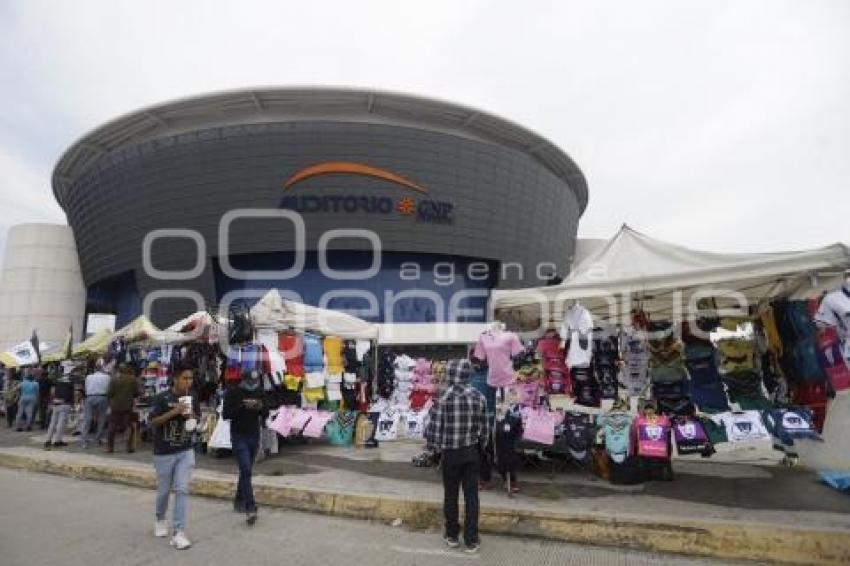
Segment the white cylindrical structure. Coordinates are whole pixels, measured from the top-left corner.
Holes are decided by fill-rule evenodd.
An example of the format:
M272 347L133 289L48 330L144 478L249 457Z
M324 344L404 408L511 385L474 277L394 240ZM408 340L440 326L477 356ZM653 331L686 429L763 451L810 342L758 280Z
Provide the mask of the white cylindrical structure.
M35 329L40 341L52 345L62 344L66 338L69 327L73 326L74 342L78 341L83 328L86 302L86 289L83 282L74 236L70 226L53 224L24 224L11 227L8 233L3 269L0 275L0 352L30 338Z

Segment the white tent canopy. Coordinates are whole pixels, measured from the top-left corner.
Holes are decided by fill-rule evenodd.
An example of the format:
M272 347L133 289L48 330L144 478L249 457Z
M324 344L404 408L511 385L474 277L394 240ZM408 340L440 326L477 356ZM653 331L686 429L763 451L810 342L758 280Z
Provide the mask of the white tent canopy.
M347 339L359 339L376 340L378 336L378 327L351 315L331 310L319 308L283 299L277 289L273 289L266 294L250 311L252 322L255 328L269 328L277 330L292 329L299 329L306 330Z
M802 289L817 285L827 277L834 277L850 267L850 248L842 244L835 244L822 248L804 251L769 253L716 253L694 250L675 244L654 239L623 224L619 232L602 247L579 263L565 281L555 286L493 292L493 307L502 314L508 314L528 321L534 317L559 321L566 304L579 300L599 319L610 321L619 320L639 304L647 312L666 319L679 313L685 315L700 297L716 297L719 308L731 308L745 302L749 307L766 299L798 293Z

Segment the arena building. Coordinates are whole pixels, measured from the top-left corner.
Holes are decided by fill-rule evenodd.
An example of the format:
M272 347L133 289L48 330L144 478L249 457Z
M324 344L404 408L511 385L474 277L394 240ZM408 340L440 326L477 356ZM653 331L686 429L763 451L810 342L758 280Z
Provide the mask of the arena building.
M544 138L512 122L472 108L426 98L366 90L318 88L270 88L217 93L170 102L135 111L99 127L69 147L54 169L53 190L72 227L87 293L86 311L116 313L118 326L145 311L161 327L200 307L253 299L272 286L306 303L346 311L375 322L429 325L483 322L489 290L536 286L566 275L575 250L577 225L589 199L585 177L566 153Z

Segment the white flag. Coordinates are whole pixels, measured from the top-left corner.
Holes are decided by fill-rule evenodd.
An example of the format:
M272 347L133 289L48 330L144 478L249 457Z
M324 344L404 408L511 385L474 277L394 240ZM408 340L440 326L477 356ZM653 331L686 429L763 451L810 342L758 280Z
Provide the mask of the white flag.
M10 353L15 359L19 367L22 366L37 364L39 360L39 357L31 341L26 341L15 346L11 349Z

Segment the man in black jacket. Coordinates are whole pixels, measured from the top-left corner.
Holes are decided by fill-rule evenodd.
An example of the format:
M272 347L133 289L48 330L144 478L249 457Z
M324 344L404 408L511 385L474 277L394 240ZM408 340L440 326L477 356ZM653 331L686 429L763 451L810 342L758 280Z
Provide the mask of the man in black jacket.
M254 497L252 483L252 470L259 446L261 423L268 415L258 372L243 372L241 384L227 391L224 399L222 419L230 420L232 450L239 468L239 475L234 505L235 511L247 513L247 523L254 524L257 519L257 507Z

